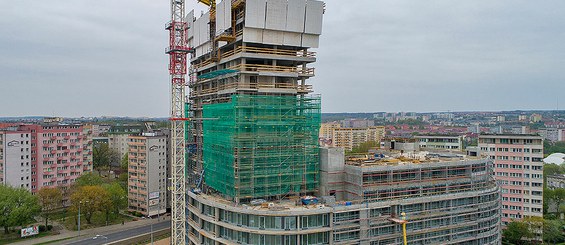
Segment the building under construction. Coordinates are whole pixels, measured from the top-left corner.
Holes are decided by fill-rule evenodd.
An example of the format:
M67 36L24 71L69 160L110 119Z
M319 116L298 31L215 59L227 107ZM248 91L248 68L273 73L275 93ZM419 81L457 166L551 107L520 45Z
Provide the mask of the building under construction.
M501 244L501 202L499 189L492 176L492 160L453 154L442 154L419 152L409 154L397 152L378 153L376 158L345 159L343 148L321 148L319 198L293 197L269 200L254 200L243 204L230 201L217 194L188 193L188 236L191 244L367 244L375 245L386 244Z
M308 66L316 60L316 54L308 49L317 47L321 32L324 2L309 0L225 0L216 4L214 10L194 19L194 12L190 12L187 17L189 29L188 42L195 52L191 60L190 81L190 108L189 117L203 119L194 121L189 125L188 144L188 172L195 185L199 185L202 174L204 179L203 190L220 193L226 198L237 202L259 198L278 198L289 195L312 194L317 191L319 175L318 133L320 122L320 96L310 95L312 88L306 80L314 75L314 68Z
M316 54L309 48L317 48L325 5L319 0L225 0L216 4L213 0L210 11L195 19L194 12L187 14L188 44L195 50L191 59L189 106L186 117L191 118L186 136L188 153L187 173L191 188L186 193L186 240L189 244L401 244L407 241L411 244L500 244L500 197L498 188L490 175L490 161L485 159L468 159L464 156L450 157L429 154L397 155L393 153L381 153L378 157L346 160L341 148L318 148L318 133L320 122L320 96L310 95L312 88L306 81L315 75L311 64L316 61Z

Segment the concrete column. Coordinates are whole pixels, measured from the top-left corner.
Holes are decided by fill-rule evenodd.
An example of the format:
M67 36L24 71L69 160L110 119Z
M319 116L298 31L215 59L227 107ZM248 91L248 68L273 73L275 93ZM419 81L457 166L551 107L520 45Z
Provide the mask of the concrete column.
M369 228L369 222L368 217L369 219L369 213L368 209L361 209L360 211L359 209L360 225L360 232L359 237L361 241L360 244L363 245L369 245L370 241L368 240L369 234L368 236Z

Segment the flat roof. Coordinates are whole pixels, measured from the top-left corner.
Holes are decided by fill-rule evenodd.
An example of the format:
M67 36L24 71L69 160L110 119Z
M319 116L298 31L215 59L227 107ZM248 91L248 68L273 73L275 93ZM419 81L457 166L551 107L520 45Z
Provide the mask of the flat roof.
M456 161L475 160L486 159L485 157L477 156L469 156L461 152L436 152L421 151L417 152L410 152L406 153L394 152L383 152L384 157L380 156L379 151L375 154L379 156L367 155L367 157L362 157L356 158L354 157L346 158L345 164L348 165L363 167L388 166L414 165L423 164L428 164L452 162Z
M509 138L507 137L514 138L528 138L543 139L540 135L536 134L479 134L479 138Z

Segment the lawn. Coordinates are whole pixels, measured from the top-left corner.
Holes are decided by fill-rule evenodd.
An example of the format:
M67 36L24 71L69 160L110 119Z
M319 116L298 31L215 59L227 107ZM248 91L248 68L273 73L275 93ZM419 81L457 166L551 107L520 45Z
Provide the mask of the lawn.
M19 230L15 230L17 231L10 231L10 233L5 235L4 231L1 231L0 238L0 245L12 243L21 241L34 239L36 238L54 235L53 231L47 231L41 232L37 235L25 238L20 238L20 234Z
M105 214L101 212L96 212L91 219L92 224L88 224L84 216L85 215L81 215L81 230L99 227L116 224L120 224L123 222L129 222L133 220L133 218L124 215L120 215L110 214L108 224L106 224ZM66 229L71 230L77 230L77 226L76 222L78 217L76 217L74 213L66 212L67 216L63 215L58 219L60 223L64 225ZM64 217L64 222L63 220Z

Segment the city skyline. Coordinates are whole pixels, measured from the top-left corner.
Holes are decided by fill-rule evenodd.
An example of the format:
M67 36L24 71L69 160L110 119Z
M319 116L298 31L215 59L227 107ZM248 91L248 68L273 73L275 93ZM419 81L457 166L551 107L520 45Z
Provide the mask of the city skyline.
M550 0L542 5L527 1L509 2L460 2L436 1L423 3L412 1L368 1L344 2L330 1L326 6L324 33L321 37L316 74L312 81L316 93L322 94L322 112L417 111L439 111L554 110L558 108L558 100L565 104L563 93L565 73L561 69L565 47L565 36L552 30L563 29L565 23L562 11L565 3ZM0 103L6 105L1 116L16 116L35 115L76 117L85 116L100 116L165 117L169 111L167 57L164 53L169 38L163 28L169 17L169 2L143 1L128 2L98 1L94 3L59 1L44 3L34 3L35 8L27 8L29 1L0 3L1 40L0 79L4 91ZM355 27L348 27L348 22L374 23ZM372 9L375 11L357 11L360 9Z

